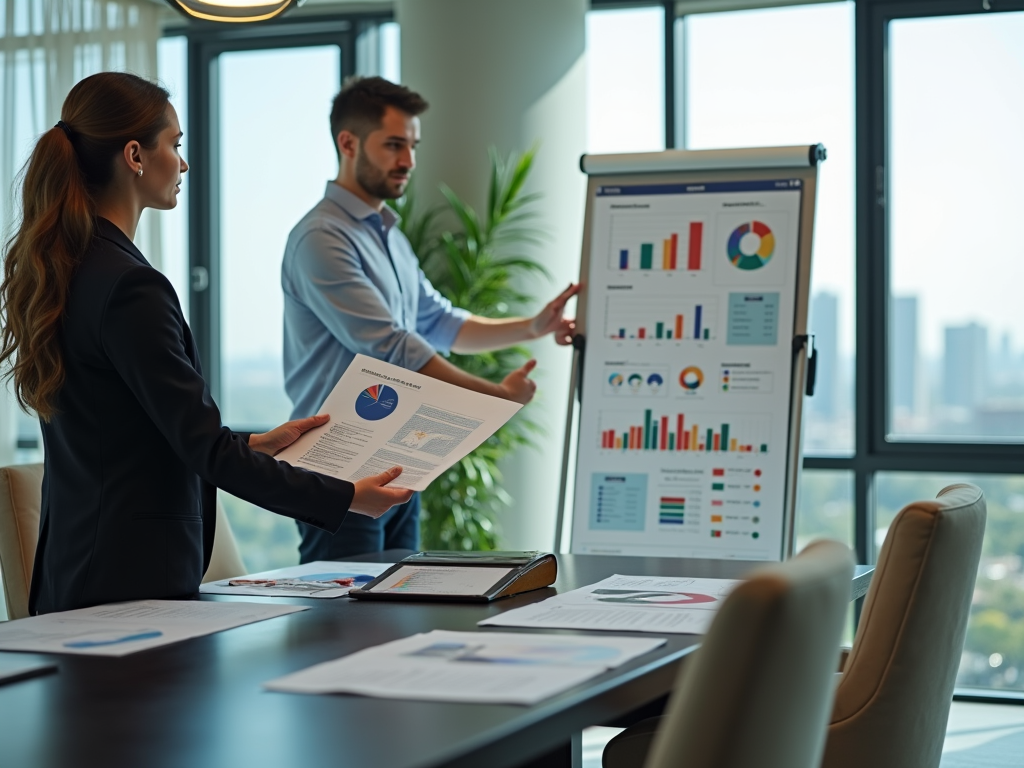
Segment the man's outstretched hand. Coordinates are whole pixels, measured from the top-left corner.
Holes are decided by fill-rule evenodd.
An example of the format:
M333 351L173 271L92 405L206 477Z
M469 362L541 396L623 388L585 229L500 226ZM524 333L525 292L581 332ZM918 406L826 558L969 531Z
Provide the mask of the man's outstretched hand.
M500 393L503 398L517 402L524 405L530 402L536 391L536 383L528 377L536 365L536 360L531 359L518 369L507 375L499 386Z
M554 335L556 343L560 345L570 345L575 331L575 318L564 318L565 306L569 299L578 294L580 290L579 284L572 284L549 303L531 320L530 331L533 338L539 338L550 333Z

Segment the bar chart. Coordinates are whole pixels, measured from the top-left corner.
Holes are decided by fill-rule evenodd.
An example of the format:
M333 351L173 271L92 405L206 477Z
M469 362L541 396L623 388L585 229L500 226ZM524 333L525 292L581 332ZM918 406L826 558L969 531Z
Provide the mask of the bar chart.
M769 452L770 440L770 415L729 415L701 414L696 418L689 417L684 413L658 414L652 409L646 409L641 413L610 411L600 413L600 448L607 451L626 452L644 451L651 452L684 452L765 454Z
M701 271L704 266L704 238L707 228L703 220L681 221L678 216L634 214L618 214L611 218L611 244L609 258L609 267L614 270Z
M612 339L653 340L715 340L718 315L718 300L714 297L691 297L681 296L677 298L636 299L609 297L605 314L607 337Z

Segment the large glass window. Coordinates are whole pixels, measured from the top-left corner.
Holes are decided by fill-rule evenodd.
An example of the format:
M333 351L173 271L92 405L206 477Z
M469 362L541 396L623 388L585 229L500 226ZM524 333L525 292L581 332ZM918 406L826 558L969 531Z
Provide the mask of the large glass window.
M853 390L854 334L854 3L838 2L817 5L689 16L676 22L676 36L682 40L677 79L684 120L682 133L687 149L699 149L824 143L829 157L820 168L815 231L810 327L819 356L816 392L806 405L805 451L810 454L851 453L854 446Z
M588 151L594 153L657 151L665 148L664 49L664 8L658 6L590 12L586 16L587 69L587 111Z
M280 284L281 260L289 231L323 195L325 183L337 175L337 161L328 123L331 100L341 86L341 57L337 45L224 53L219 58L220 86L221 304L222 382L220 404L224 421L235 428L266 429L288 420L292 408L284 390L282 362L283 299ZM294 522L224 493L220 494L248 569L261 570L297 563L298 534Z
M234 427L271 427L287 420L292 409L284 390L281 356L283 304L280 276L281 261L289 231L323 195L325 183L337 175L337 161L328 123L331 100L340 88L340 49L335 46L312 47L227 53L220 55L220 114L221 280L221 406L225 422Z
M186 173L178 198L178 205L170 211L147 211L144 216L159 216L160 247L159 266L175 288L184 313L188 317L189 292L188 287L189 260L188 255L188 212L190 184ZM185 135L182 139L181 154L188 161L191 136L187 133L188 117L187 39L181 36L163 38L159 41L157 49L159 82L170 92L170 97Z
M890 524L898 511L913 500L934 498L942 488L955 483L966 482L977 485L985 491L988 513L984 545L966 640L957 682L958 686L992 688L1024 691L1024 539L1024 476L979 475L975 476L883 472L876 475L877 518L876 547L880 548Z
M889 233L891 294L889 301L889 439L898 440L1024 441L1024 318L1019 309L1020 286L1024 283L1024 262L1015 229L1024 209L1024 193L1018 180L1024 176L1024 100L1013 96L1024 91L1024 12L893 20L889 26Z

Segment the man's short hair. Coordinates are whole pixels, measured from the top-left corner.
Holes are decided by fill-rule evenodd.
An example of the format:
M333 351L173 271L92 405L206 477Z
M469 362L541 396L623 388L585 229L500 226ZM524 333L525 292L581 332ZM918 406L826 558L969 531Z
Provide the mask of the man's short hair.
M370 77L353 76L346 79L341 90L334 99L330 115L332 138L336 145L338 134L343 130L350 131L362 140L371 132L380 127L387 107L392 107L414 117L424 112L429 106L422 96L406 87L376 76Z

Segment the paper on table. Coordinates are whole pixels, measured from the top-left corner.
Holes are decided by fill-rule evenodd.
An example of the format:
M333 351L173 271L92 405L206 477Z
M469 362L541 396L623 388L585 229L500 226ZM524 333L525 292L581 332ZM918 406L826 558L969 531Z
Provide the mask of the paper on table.
M549 598L541 602L505 612L479 622L479 626L502 626L696 634L702 634L706 632L720 604L739 582L735 580L671 577L614 575L598 583Z
M245 596L333 598L347 595L350 589L363 586L393 565L388 563L316 561L306 564L236 577L245 580L271 580L278 583L271 585L258 585L232 586L228 583L236 579L227 579L202 584L199 591L204 594L219 594ZM342 578L354 578L353 586L327 585L323 582ZM294 583L282 584L283 579Z
M103 605L0 623L0 650L116 656L120 656L307 609L300 606L253 603L145 600Z
M423 491L429 483L478 446L511 418L522 407L518 403L474 392L362 355L357 355L318 411L331 416L330 423L306 433L275 457L292 465L351 481L377 474L395 465L401 465L404 473L391 485Z
M265 683L263 687L276 691L313 694L350 693L376 697L455 702L532 704L556 694L665 644L663 638L577 637L515 633L456 632L436 630L370 648L336 660L317 665Z

